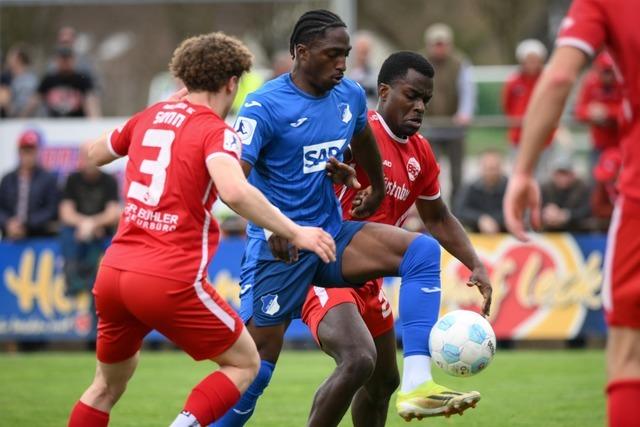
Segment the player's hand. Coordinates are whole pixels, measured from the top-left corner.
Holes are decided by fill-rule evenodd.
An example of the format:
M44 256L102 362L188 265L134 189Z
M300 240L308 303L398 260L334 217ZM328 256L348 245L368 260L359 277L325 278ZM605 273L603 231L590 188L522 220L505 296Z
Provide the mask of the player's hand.
M384 193L380 194L376 193L371 186L370 186L365 189L358 192L354 198L349 214L355 218L365 218L372 215L379 207L384 197Z
M301 249L312 251L322 259L326 263L332 262L336 260L336 247L332 236L320 228L314 227L300 227L293 238L291 243Z
M529 240L525 231L525 215L529 212L531 224L535 230L541 229L541 212L540 214L541 203L540 190L538 184L532 176L524 174L513 174L509 180L503 203L503 210L507 229L518 239L525 242Z
M287 263L295 263L298 259L298 248L290 243L290 241L278 235L272 234L268 240L268 244L272 254L276 259L283 261Z
M356 178L356 172L354 168L338 160L334 157L330 157L326 165L327 176L331 178L334 184L341 184L353 189L360 189L361 185Z
M484 266L485 265L480 265L474 269L470 277L466 284L470 287L477 286L479 291L484 299L482 307L483 316L487 317L489 316L492 299L492 286L489 279L488 274Z
M167 102L178 102L184 100L185 98L188 94L189 93L187 88L185 87L181 89L180 89L172 94L167 100Z

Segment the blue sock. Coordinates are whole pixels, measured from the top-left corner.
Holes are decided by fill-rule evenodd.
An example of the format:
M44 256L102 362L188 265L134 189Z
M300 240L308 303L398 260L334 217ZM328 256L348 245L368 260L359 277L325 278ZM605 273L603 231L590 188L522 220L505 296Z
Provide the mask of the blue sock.
M440 306L441 291L440 268L440 244L433 238L422 234L411 243L404 255L399 271L402 281L400 290L399 311L402 327L403 356L422 355L430 356L428 341L431 330L438 318Z
M244 426L251 417L254 411L258 399L268 385L272 376L275 366L273 363L263 360L262 359L259 371L253 382L241 397L237 404L221 418L208 427L237 427Z

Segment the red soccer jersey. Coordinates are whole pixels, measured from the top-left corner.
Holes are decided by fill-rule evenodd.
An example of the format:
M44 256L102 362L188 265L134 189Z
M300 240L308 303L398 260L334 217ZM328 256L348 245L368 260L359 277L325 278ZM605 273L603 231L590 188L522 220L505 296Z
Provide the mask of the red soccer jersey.
M539 76L530 76L518 71L509 77L504 87L502 96L503 98L503 108L504 112L509 118L517 123L510 126L509 131L509 139L512 145L517 146L520 142L522 126L520 122L525 114L527 106ZM553 138L552 134L546 142L547 145L551 144Z
M640 21L640 2L625 0L574 0L566 18L562 22L557 41L557 46L572 46L581 50L592 57L605 45L618 66L623 81L625 100L623 104L623 114L625 122L622 127L621 144L623 159L623 167L620 177L619 186L622 194L640 200L640 135L640 61L640 32L637 28Z
M125 183L126 204L115 236L103 259L103 264L119 269L148 274L191 283L198 282L205 278L208 264L216 250L219 236L218 225L210 212L217 195L205 163L214 156L229 156L240 159L241 142L234 131L209 108L185 102L176 103L164 102L154 105L135 115L121 128L111 133L107 140L108 148L117 156L128 156Z
M426 139L417 133L406 139L402 139L393 134L379 114L371 110L368 114L368 120L376 140L382 157L386 195L379 209L371 216L365 220L393 225L401 225L404 220L409 209L418 198L433 200L441 196L438 179L440 170L430 146ZM349 215L352 201L357 191L343 187L335 189L343 208L343 218L347 220L358 220ZM357 178L364 188L370 185L367 175L360 166L356 165Z

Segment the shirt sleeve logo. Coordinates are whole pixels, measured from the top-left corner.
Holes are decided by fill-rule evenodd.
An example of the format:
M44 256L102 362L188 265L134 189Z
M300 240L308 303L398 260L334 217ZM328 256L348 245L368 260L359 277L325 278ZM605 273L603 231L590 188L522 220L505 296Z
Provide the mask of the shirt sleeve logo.
M255 131L257 124L257 120L253 119L243 116L238 116L235 123L234 127L241 140L242 144L249 145L251 144Z
M421 170L421 167L418 161L413 157L411 157L408 161L407 166L407 170L409 178L412 182L417 178Z
M342 103L338 105L341 112L341 120L345 123L349 123L351 120L353 116L348 103Z
M239 156L240 158L241 154L241 143L236 133L229 129L225 129L224 133L223 148L228 151L233 152Z

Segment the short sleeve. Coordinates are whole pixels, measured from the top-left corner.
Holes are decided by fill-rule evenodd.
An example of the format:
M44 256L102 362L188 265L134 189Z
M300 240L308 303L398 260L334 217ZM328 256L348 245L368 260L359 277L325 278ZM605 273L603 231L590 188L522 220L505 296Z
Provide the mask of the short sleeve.
M440 168L430 147L427 141L421 138L421 142L425 144L425 150L423 163L424 165L424 173L422 176L423 181L422 184L422 189L419 196L420 199L429 200L433 200L438 199L441 195L439 183L439 178Z
M358 106L359 110L356 116L356 121L354 133L356 135L363 131L366 126L367 122L367 101L366 94L364 88L360 84L356 83L356 85L358 92Z
M246 99L242 107L239 112L234 125L235 131L239 137L242 144L242 159L252 165L258 160L261 149L272 139L273 132L271 116L264 102L250 94Z
M242 149L242 144L239 136L231 129L225 126L226 127L220 127L206 134L203 145L204 149L204 153L205 163L211 159L220 156L229 156L240 161Z
M62 200L70 200L74 201L77 200L76 183L75 174L70 174L67 179L62 193Z
M567 15L562 21L556 43L557 47L564 46L572 46L584 52L591 57L595 56L596 52L605 44L606 34L605 18L603 6L599 0L574 0Z
M130 144L133 131L139 119L140 113L138 113L128 120L125 124L118 128L113 130L107 137L106 143L109 150L114 157L122 157L127 155Z

